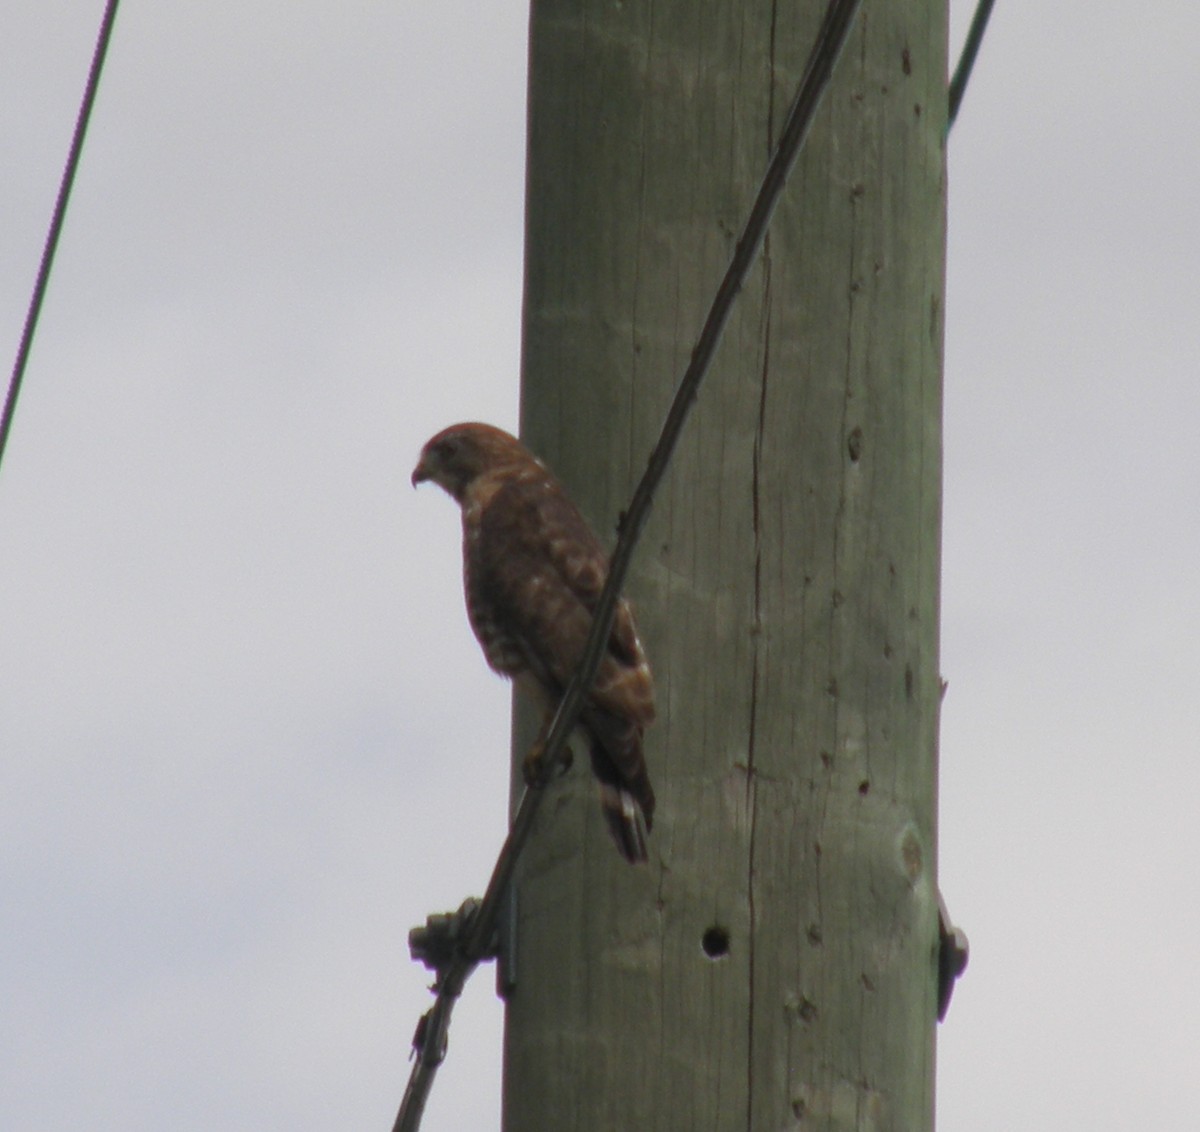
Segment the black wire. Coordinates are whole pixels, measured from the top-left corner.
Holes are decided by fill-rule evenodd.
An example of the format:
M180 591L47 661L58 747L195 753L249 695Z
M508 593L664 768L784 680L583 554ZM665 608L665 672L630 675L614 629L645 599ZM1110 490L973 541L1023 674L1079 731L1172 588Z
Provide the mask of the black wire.
M107 0L69 153L60 184L57 198L26 317L0 421L0 464L3 458L32 343L36 329L84 140L92 111L118 5L118 0Z
M948 119L946 128L948 133L956 118L994 5L994 0L979 0L957 65L949 87Z
M525 790L485 894L467 930L466 939L448 965L439 973L434 1004L421 1020L414 1043L415 1060L392 1132L414 1132L418 1129L436 1070L444 1058L450 1015L467 979L490 948L500 908L519 854L527 838L543 791L540 786L553 774L597 670L626 573L658 485L664 475L701 382L709 368L735 300L757 256L788 175L803 144L862 0L830 0L778 147L768 167L726 273L715 296L689 364L677 390L658 441L622 523L606 583L594 611L592 630L578 667L558 707L544 743L540 783Z

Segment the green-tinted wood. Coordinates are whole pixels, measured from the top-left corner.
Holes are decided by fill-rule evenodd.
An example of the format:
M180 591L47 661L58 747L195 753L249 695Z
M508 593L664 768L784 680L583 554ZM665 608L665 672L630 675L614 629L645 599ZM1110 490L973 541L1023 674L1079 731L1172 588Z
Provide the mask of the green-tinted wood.
M944 227L945 0L868 1L775 220L762 263L743 293L646 530L628 586L658 680L660 720L648 734L648 758L659 801L648 868L625 866L604 831L583 752L547 799L519 869L518 962L506 1033L505 1130L918 1129L932 1125L934 970L941 307ZM600 532L608 537L642 470L803 68L824 4L590 2L533 4L522 420L525 439L555 467ZM727 933L728 954L710 959L702 943L710 927ZM529 739L530 720L520 721L518 757Z

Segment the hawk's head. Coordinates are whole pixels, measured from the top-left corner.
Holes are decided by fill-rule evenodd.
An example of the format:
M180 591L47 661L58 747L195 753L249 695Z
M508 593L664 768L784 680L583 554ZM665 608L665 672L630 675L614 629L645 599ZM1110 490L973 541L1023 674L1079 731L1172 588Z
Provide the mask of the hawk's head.
M412 477L413 486L428 480L438 484L460 503L472 482L481 474L504 466L533 460L532 456L517 439L501 429L483 423L460 423L441 431L425 444Z

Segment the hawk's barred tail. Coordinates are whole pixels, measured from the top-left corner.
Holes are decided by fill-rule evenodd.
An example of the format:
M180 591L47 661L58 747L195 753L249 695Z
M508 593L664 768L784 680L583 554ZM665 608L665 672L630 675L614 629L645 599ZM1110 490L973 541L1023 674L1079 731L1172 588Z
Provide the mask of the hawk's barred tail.
M581 715L584 730L588 733L592 768L599 783L601 804L611 833L623 857L632 864L648 861L646 842L655 809L655 796L649 780L642 750L642 733L640 728L601 709L587 707Z
M646 845L647 829L642 807L629 791L623 788L602 782L600 786L601 805L611 833L621 855L632 865L649 861Z

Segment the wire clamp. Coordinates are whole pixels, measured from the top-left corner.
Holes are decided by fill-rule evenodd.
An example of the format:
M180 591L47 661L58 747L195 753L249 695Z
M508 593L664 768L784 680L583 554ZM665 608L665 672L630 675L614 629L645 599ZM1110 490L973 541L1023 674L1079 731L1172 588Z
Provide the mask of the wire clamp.
M969 958L969 943L965 932L952 924L944 899L939 892L938 901L937 1011L938 1022L943 1021L947 1013L956 981L965 972Z
M411 958L437 974L432 989L436 993L443 991L445 978L456 956L464 952L482 903L478 898L468 897L455 912L430 914L423 925L410 929L408 940ZM515 988L515 890L510 887L500 909L495 930L482 954L467 957L476 962L497 960L497 995L506 1001ZM414 1048L422 1036L419 1022ZM457 997L458 989L444 988Z

